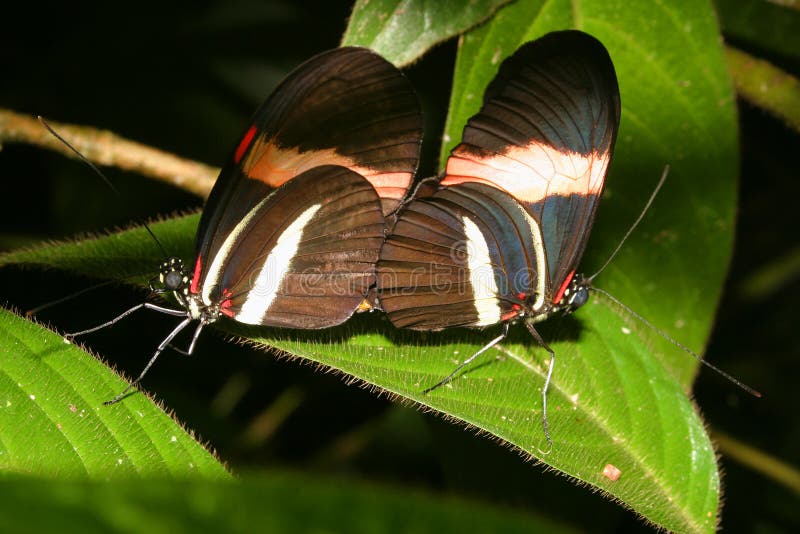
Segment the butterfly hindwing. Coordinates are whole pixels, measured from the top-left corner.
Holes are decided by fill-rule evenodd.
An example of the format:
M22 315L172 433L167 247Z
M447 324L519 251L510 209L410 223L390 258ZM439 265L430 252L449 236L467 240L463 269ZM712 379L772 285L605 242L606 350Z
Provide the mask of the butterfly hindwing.
M377 271L380 303L396 327L426 330L436 330L456 326L485 326L497 323L516 313L520 302L519 294L535 293L544 280L541 275L546 268L537 252L542 242L538 224L511 196L495 188L479 183L465 183L442 189L431 196L415 200L405 209L383 247Z
M201 270L205 273L198 286L205 303L219 303L223 313L242 323L295 328L322 328L340 324L351 316L375 281L375 266L384 237L384 220L379 199L372 185L363 177L347 168L336 166L319 166L304 172L280 187L257 204L226 237Z

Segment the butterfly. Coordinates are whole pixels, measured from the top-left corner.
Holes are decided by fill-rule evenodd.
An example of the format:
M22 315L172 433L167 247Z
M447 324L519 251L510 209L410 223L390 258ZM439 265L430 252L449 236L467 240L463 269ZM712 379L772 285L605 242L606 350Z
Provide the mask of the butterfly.
M329 328L345 321L363 304L370 289L375 287L375 270L385 235L385 216L395 210L408 192L418 165L423 125L419 100L409 81L393 64L366 48L344 47L318 54L298 67L285 78L253 116L214 185L200 219L191 270L177 256L163 261L158 278L150 287L157 293L173 293L180 309L143 302L100 326L66 335L73 338L111 325L142 307L183 318L160 344L139 377L109 404L119 400L138 383L162 351L191 323L197 323L186 354L191 354L204 327L224 317L246 324L305 329Z
M606 48L593 36L572 30L551 33L524 45L504 62L485 92L482 107L466 124L461 142L450 153L442 177L423 182L400 210L379 256L377 301L395 327L434 331L454 327L480 328L502 323L502 332L427 392L449 381L458 371L505 338L511 324L522 323L552 357L543 393L545 436L550 439L546 416L546 393L552 374L555 355L535 328L535 324L556 314L570 313L587 302L591 280L576 272L589 236L612 156L620 118L620 96L614 67Z

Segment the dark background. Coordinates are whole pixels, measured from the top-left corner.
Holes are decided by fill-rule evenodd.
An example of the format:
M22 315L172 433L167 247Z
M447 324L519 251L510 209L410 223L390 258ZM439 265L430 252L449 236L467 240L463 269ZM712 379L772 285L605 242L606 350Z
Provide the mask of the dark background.
M315 53L338 45L351 6L349 1L316 0L311 2L219 2L39 4L5 22L0 41L0 107L105 129L182 156L221 166L251 113L287 71ZM159 361L144 384L217 451L236 473L280 466L458 494L550 516L583 529L637 531L644 527L633 515L557 475L523 462L516 454L439 419L400 406L306 366L229 345L217 334L205 334L191 360L170 354ZM742 172L736 247L716 327L707 351L707 358L766 394L756 402L719 377L703 370L695 386L696 399L712 432L721 432L796 465L800 442L797 406L798 269L771 278L772 288L755 292L752 285L764 268L799 256L797 208L799 135L759 110L740 102ZM22 145L6 145L0 153L0 183L3 205L0 215L0 251L202 206L199 199L175 188L114 169L107 171L124 198L119 200L87 167L53 153ZM724 457L725 504L722 527L727 531L791 531L800 529L796 494ZM448 100L455 42L440 45L407 72L423 99L428 129L423 174L432 174ZM128 374L137 374L149 353L170 327L162 318L143 314L84 341ZM56 272L23 271L0 269L0 302L26 310L97 282ZM126 288L103 288L40 315L61 330L74 330L106 320L144 296ZM800 65L733 39L734 43L797 74Z

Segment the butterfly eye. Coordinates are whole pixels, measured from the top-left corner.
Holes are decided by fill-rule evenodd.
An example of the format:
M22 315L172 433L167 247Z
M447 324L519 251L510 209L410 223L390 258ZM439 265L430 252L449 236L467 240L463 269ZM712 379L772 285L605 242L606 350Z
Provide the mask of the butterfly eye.
M569 300L569 306L571 311L572 311L586 304L589 298L589 292L586 286L579 286L574 292Z
M184 281L184 277L182 273L178 271L172 270L164 275L163 281L165 288L170 291L174 291L179 289L183 285Z

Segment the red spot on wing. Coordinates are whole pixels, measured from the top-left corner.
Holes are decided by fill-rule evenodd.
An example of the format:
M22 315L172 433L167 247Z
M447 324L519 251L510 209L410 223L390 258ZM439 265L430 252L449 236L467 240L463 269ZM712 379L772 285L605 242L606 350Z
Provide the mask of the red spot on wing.
M513 319L519 315L519 311L510 311L501 315L500 322L504 322Z
M245 134L237 147L235 151L234 157L234 161L237 165L240 162L244 154L252 142L255 136L257 129L255 125L252 125Z
M232 291L228 288L225 288L222 293L224 299L220 305L220 312L229 317L234 317L235 313L231 309L232 305L232 301L229 297L232 295Z
M221 303L220 308L220 312L225 315L229 317L235 317L235 312L231 309L232 305L232 302L229 298Z
M198 291L200 276L202 268L202 261L199 255L196 262L192 279L190 286L190 292L195 295Z
M553 303L556 304L560 302L567 288L572 280L575 273L574 268L567 276L564 281L560 287L553 300Z

